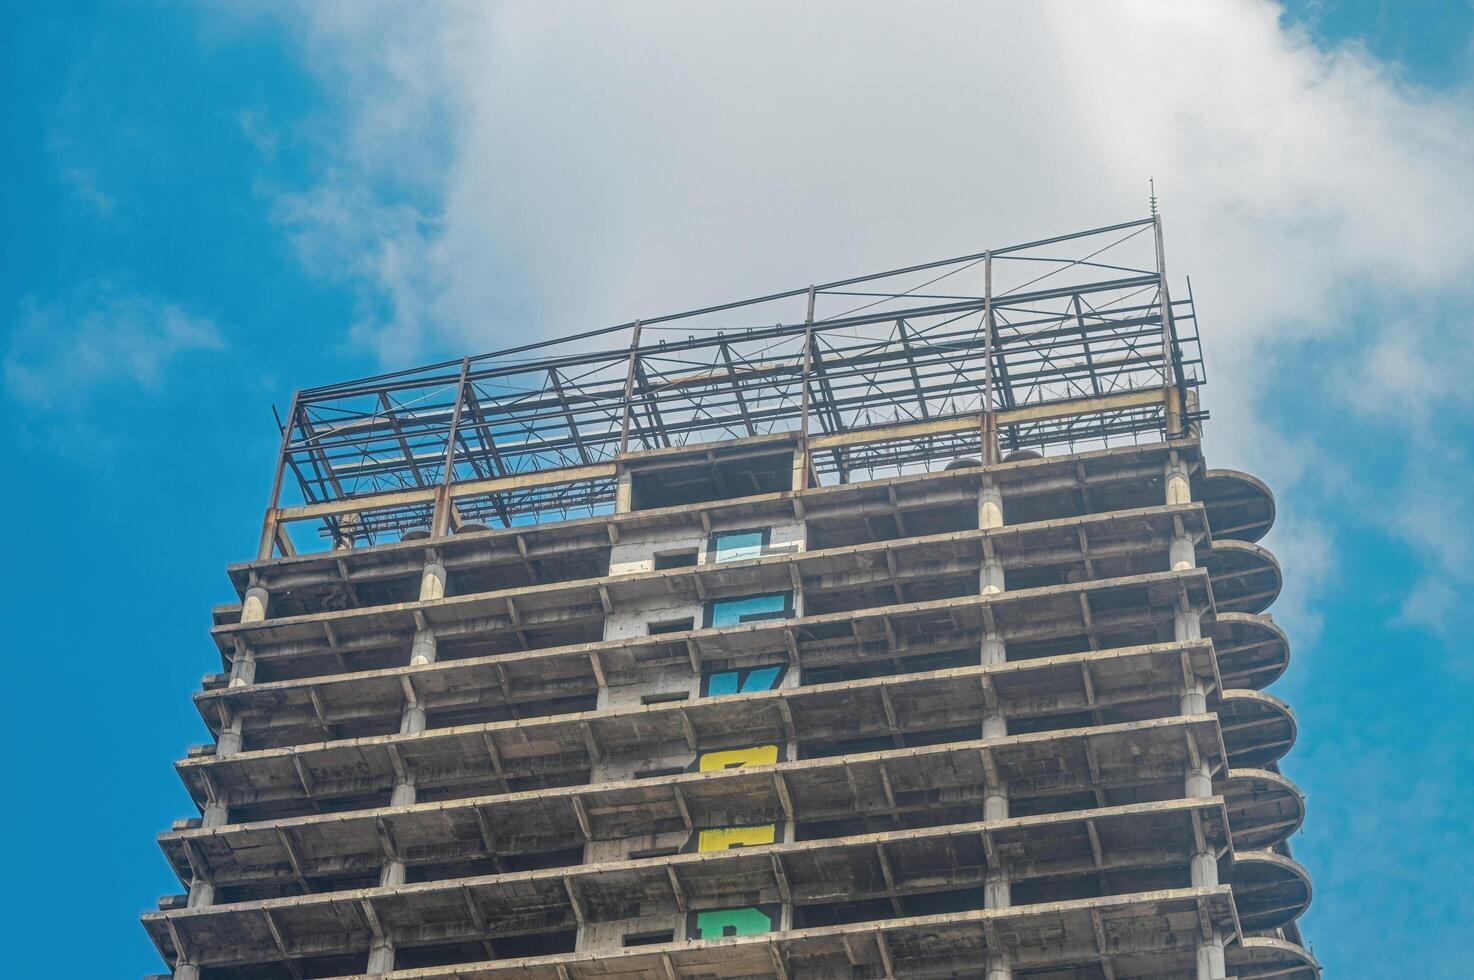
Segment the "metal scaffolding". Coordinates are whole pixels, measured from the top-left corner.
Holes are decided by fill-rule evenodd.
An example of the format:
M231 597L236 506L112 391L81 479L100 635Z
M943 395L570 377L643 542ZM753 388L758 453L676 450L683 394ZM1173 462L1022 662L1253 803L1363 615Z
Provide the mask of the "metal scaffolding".
M623 324L474 357L297 392L286 416L265 541L283 541L275 515L311 516L322 534L339 544L384 541L433 524L450 487L485 483L488 492L456 496L454 521L508 526L608 512L614 502L615 476L606 466L623 454L789 432L802 441L916 423L936 423L903 442L833 441L810 455L811 478L825 484L937 468L960 457L993 457L1023 448L1088 448L1177 434L1202 419L1194 390L1205 381L1192 300L1169 296L1158 216L1012 246ZM520 484L510 477L565 470L588 478ZM328 505L364 500L361 512ZM297 492L284 494L285 473L293 475Z

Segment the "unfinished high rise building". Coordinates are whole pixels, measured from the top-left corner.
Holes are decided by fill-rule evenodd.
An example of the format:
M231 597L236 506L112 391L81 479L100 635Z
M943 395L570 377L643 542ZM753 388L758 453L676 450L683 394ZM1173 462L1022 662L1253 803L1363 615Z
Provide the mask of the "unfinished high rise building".
M214 739L176 765L202 816L178 822L160 843L186 890L143 918L175 980L390 976L404 980L935 978L1098 980L1319 977L1296 927L1312 888L1286 843L1302 821L1304 797L1277 767L1296 737L1295 716L1265 689L1287 668L1288 640L1267 613L1282 584L1277 560L1256 542L1274 521L1274 498L1257 479L1205 463L1202 361L1191 294L1166 276L1159 219L1152 218L673 315L297 394L284 418L274 486L255 559L229 568L240 602L215 609L212 634L224 664L195 697Z

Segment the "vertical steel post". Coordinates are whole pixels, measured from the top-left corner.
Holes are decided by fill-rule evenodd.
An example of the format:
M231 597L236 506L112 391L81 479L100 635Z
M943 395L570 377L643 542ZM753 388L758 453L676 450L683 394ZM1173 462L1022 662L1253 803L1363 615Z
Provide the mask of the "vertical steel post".
M621 436L618 454L623 455L628 451L634 385L642 325L640 320L635 320L633 327L632 338L623 398L624 402L621 421Z
M985 341L985 381L984 408L982 424L982 453L984 465L998 462L1000 455L995 406L995 375L994 368L995 346L995 328L992 307L992 257L990 249L984 255L985 271L984 325Z
M1159 278L1159 302L1162 332L1162 384L1166 435L1169 439L1182 432L1180 396L1173 379L1173 342L1175 334L1165 261L1162 225L1160 212L1153 215L1156 258Z
M811 285L807 292L807 308L805 320L800 423L798 436L797 463L793 490L806 490L810 462L808 444L809 416L811 408L810 381L812 367L813 327L815 311L816 288Z
M443 470L442 480L437 490L431 524L431 536L438 537L449 533L451 505L450 487L454 481L456 441L464 403L467 397L467 384L470 357L465 357L462 362L456 389L456 397L447 442L447 447Z
M271 559L279 524L280 497L292 429L295 425L299 403L300 391L293 393L286 422L283 427L277 463L274 475L269 504L264 517L262 534L258 546L257 560L266 560Z

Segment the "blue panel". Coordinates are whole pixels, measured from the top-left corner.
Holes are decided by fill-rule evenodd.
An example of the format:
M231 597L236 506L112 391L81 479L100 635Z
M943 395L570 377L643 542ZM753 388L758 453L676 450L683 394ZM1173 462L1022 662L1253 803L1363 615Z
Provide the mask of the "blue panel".
M705 679L705 689L702 696L722 696L748 692L772 690L779 686L787 666L781 664L740 671L728 671L710 674Z
M716 601L710 607L710 627L721 627L784 617L788 615L789 597L787 593L771 594Z
M713 535L711 561L718 562L751 559L761 557L767 535L766 530L754 530Z

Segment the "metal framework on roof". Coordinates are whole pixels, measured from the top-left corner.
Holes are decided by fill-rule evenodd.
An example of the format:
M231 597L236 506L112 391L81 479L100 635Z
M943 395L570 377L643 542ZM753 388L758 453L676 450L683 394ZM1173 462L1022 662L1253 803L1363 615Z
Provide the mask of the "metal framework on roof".
M1194 390L1205 381L1192 300L1169 295L1159 216L615 326L392 374L299 391L286 414L271 509L365 501L362 513L323 506L322 533L336 541L379 542L432 524L436 504L418 492L489 482L494 491L455 499L455 520L506 526L607 512L615 499L614 476L515 486L509 477L607 464L629 453L791 432L801 442L913 423L981 419L981 425L931 427L914 439L876 443L856 439L813 451L811 478L827 484L940 467L961 456L995 455L1022 448L1083 448L1171 436L1202 419ZM1165 396L1154 400L1110 397L1148 390ZM282 496L288 472L300 495ZM1095 405L1091 411L1067 411L1076 402Z

